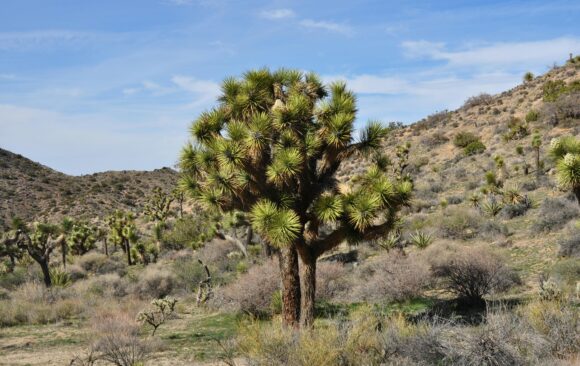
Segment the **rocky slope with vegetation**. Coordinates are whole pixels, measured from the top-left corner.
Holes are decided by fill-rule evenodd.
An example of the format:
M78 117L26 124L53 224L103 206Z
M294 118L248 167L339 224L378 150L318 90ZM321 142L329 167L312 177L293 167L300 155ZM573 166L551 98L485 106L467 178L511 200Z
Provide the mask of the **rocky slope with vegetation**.
M151 171L125 171L96 173L82 176L69 176L32 161L22 156L0 148L0 227L8 227L12 218L19 217L27 221L38 220L57 221L66 216L87 219L102 218L115 209L130 210L141 210L146 198L156 186L169 191L175 186L177 179L177 172L169 168L164 168Z

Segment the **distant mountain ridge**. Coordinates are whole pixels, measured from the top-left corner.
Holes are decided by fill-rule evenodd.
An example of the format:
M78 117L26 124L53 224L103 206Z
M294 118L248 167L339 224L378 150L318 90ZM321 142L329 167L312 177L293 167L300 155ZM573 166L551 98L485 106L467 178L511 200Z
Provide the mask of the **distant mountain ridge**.
M47 167L22 156L0 148L0 228L9 225L13 217L19 217L26 220L59 220L65 216L88 219L104 216L116 209L135 210L143 206L147 197L155 187L160 187L166 191L172 190L177 182L178 172L169 168L163 168L150 171L110 171L79 176L70 176Z

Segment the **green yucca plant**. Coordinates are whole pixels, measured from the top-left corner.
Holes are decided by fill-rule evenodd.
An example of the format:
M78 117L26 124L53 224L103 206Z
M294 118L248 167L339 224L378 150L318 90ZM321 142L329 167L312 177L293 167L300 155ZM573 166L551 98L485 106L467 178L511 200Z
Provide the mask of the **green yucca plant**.
M473 193L469 198L470 205L475 208L481 207L480 206L482 200L482 198L481 194L477 193Z
M52 281L52 285L56 287L67 287L71 285L72 281L70 275L66 270L56 267L50 269L50 274Z
M389 251L394 248L398 246L399 246L401 238L400 234L393 232L391 232L385 237L377 241L377 244L383 249L387 251Z
M284 69L273 71L261 69L248 71L240 78L227 78L222 85L222 93L213 109L200 115L191 126L191 142L183 148L180 160L181 186L194 199L209 209L225 212L236 210L246 214L253 228L268 244L280 248L283 283L284 320L289 323L296 323L299 296L297 254L304 266L303 308L301 312L304 324L311 324L313 319L316 258L345 241L355 242L380 238L390 231L400 208L408 203L413 185L405 179L391 179L385 172L386 158L380 154L380 148L390 129L377 122L370 122L355 141L354 123L357 110L355 95L341 82L324 85L316 74ZM366 155L373 163L368 172L352 179L348 187L341 186L334 176L344 160L355 155ZM406 159L408 152L402 152L400 159Z
M557 178L560 185L565 188L571 189L580 205L580 140L572 136L567 136L562 138L552 140L551 145L550 154L556 161Z
M503 207L503 204L493 196L489 196L486 200L482 202L481 207L482 211L487 215L493 217L497 216L501 211Z
M417 230L414 234L410 234L411 243L421 249L425 248L431 244L433 240L433 238L431 234L427 233Z

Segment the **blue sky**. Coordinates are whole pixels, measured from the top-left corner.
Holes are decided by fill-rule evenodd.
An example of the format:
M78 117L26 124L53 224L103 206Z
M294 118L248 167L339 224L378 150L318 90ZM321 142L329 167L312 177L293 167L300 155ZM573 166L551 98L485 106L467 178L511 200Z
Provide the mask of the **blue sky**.
M555 63L564 63L569 53L580 54L580 3L576 1L279 1L179 0L1 0L0 5L0 146L69 174L83 174L106 170L147 169L174 165L181 147L187 140L187 126L200 112L213 104L219 91L219 83L227 76L240 74L249 68L282 66L315 71L327 80L344 79L359 97L359 124L371 119L410 123L438 110L458 108L467 97L482 92L495 93L519 84L524 71L542 73Z

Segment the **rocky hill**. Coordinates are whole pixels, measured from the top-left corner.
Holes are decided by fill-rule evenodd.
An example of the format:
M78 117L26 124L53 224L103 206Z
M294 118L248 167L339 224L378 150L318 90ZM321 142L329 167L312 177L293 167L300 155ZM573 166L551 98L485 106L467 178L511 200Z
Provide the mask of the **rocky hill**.
M135 210L141 207L149 193L157 186L169 192L175 186L177 179L177 172L169 168L157 169L153 171L113 171L80 176L71 176L61 173L14 153L0 149L0 227L8 225L11 219L16 216L26 220L35 220L46 219L50 221L58 220L65 216L90 219L97 217L102 217L116 209Z

